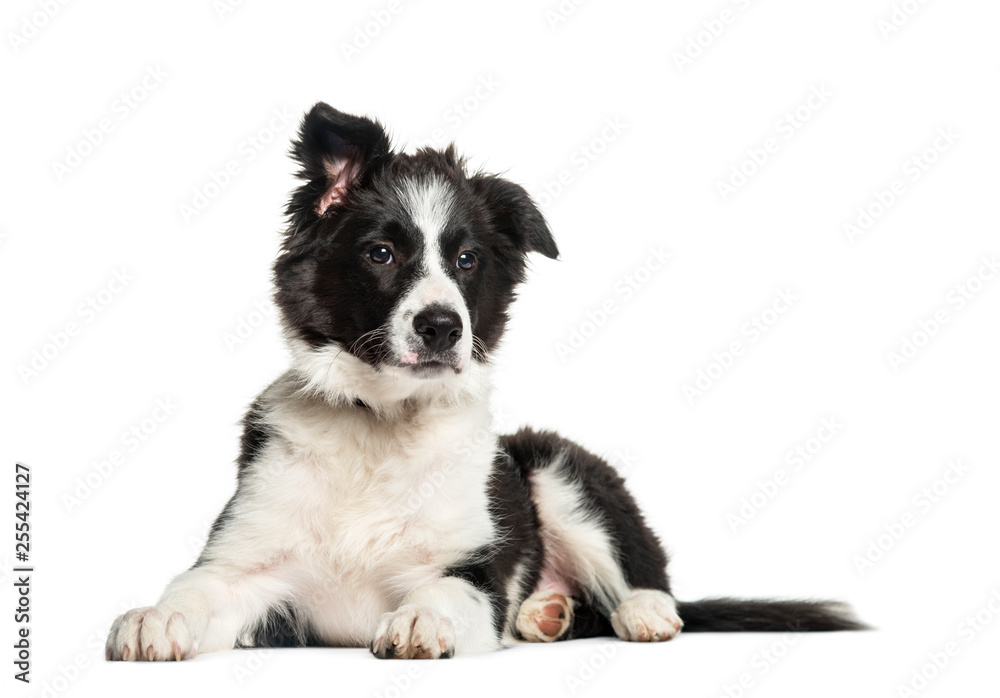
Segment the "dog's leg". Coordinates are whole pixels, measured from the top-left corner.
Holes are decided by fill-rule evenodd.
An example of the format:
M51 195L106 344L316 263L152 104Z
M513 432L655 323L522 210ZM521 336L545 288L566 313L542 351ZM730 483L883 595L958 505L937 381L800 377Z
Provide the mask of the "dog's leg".
M106 655L109 660L155 661L189 659L199 653L233 648L245 632L258 625L271 609L285 598L284 585L272 574L246 567L241 571L229 566L204 565L195 567L181 574L173 580L155 606L133 609L114 620L106 645Z
M529 491L518 466L505 452L498 452L489 481L489 506L485 508L492 520L495 538L445 570L442 578L409 594L397 611L382 615L370 649L379 658L406 657L449 657L455 652L464 653L492 651L514 639L519 608L537 581L542 562L542 548Z
M155 606L133 609L114 620L106 645L106 655L109 660L144 660L155 661L189 659L199 653L235 648L237 644L251 644L243 638L260 626L272 609L281 607L293 594L288 568L291 562L282 537L255 536L252 543L247 539L247 531L274 531L264 508L246 505L249 496L238 490L215 522L204 551L193 567L177 576L168 586Z
M244 418L244 432L239 460L239 486L213 525L206 545L194 567L176 577L169 585L155 606L133 609L114 620L106 645L106 655L109 660L177 660L190 658L199 653L233 648L238 644L252 644L252 632L263 624L273 610L282 608L293 594L289 573L291 542L284 539L280 533L287 514L268 494L286 471L279 455L268 455L269 432L260 426L262 419L261 399L257 400Z
M490 651L499 648L499 639L495 625L493 604L489 595L469 581L456 577L444 577L436 582L416 589L405 597L401 606L395 611L383 614L379 621L369 649L378 658L447 658L459 651L464 653Z
M606 634L612 629L622 639L633 641L662 641L676 636L682 627L666 574L667 557L654 534L648 529L637 506L617 472L603 460L555 434L524 430L503 440L507 449L528 475L545 550L545 567L537 590L522 604L518 626L522 636L530 640L550 640ZM554 591L569 599L572 613L568 627L550 623L560 615L552 603ZM540 611L536 607L544 595L546 603Z

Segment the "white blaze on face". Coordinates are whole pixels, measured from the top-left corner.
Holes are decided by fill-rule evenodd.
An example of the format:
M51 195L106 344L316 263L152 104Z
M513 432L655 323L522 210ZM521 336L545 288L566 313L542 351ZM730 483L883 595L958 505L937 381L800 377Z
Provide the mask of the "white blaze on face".
M399 189L400 196L416 228L423 237L423 274L401 298L390 323L392 340L396 355L402 364L411 365L419 362L418 354L424 349L424 341L414 330L413 323L415 316L430 305L438 305L455 311L462 319L462 337L453 349L458 358L458 370L464 370L471 359L472 333L469 313L460 290L449 272L455 261L442 259L440 237L446 228L454 203L454 193L446 181L436 177L427 178L406 180Z

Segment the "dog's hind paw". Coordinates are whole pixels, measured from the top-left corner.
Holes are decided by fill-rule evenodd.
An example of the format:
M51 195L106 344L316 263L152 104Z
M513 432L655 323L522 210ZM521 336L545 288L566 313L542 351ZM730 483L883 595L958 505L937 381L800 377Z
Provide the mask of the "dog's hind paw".
M624 640L636 642L656 642L670 640L680 633L683 623L676 611L676 604L672 596L662 591L645 589L634 590L632 595L620 604L610 617L613 629L618 637Z
M564 637L573 622L573 600L558 591L542 590L534 593L522 602L516 621L517 629L525 640L539 642L551 642Z

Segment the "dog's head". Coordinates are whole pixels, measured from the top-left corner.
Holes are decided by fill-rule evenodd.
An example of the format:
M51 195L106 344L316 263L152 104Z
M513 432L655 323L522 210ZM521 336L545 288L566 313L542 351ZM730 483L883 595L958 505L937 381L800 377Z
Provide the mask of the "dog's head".
M559 253L542 215L522 187L493 175L469 174L451 146L443 151L422 149L414 154L394 153L384 130L376 121L342 113L321 102L306 115L292 150L303 184L294 192L288 206L289 226L275 270L276 296L298 369L314 386L346 398L386 403L467 383L468 373L482 367L502 334L516 286L524 279L527 253L535 251L554 259Z

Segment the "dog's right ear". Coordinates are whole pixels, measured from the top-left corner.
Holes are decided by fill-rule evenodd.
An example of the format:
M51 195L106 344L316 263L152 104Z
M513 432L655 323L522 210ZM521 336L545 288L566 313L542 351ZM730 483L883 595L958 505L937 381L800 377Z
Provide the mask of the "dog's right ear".
M343 202L349 190L373 163L389 154L391 149L388 137L380 124L371 119L345 114L320 101L305 116L300 127L298 139L292 143L291 155L302 166L297 176L307 181L293 196L287 212L294 217L309 213L322 216Z

